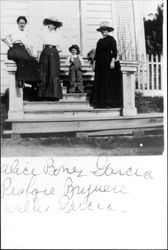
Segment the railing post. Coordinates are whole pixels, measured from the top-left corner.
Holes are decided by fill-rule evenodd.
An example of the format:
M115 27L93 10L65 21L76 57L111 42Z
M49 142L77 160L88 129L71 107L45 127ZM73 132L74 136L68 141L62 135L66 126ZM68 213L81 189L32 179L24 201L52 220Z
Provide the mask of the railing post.
M123 104L122 115L125 116L133 116L137 114L137 110L135 106L135 74L137 70L138 63L137 62L133 62L121 61L120 64L121 64L121 68L123 81Z
M8 119L15 119L13 120L23 119L24 114L23 109L23 90L22 88L18 88L16 82L16 65L15 63L11 61L6 61L8 62L5 62L9 76L9 104Z

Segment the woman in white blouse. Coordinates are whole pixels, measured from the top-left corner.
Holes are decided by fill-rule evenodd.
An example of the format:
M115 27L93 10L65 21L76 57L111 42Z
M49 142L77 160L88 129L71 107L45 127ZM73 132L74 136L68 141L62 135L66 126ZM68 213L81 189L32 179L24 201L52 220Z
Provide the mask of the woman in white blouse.
M33 86L36 82L40 82L41 79L40 74L40 68L39 64L36 59L32 56L32 48L30 44L30 40L29 33L25 28L27 24L27 20L25 16L19 16L17 19L17 28L9 32L7 32L2 36L2 40L9 48L7 55L9 60L13 60L16 62L17 66L17 70L16 74L18 82L18 87L23 87L25 82L31 83Z
M60 49L60 38L58 33L57 32L57 28L60 28L62 25L62 23L56 19L52 17L44 19L43 24L48 26L48 30L42 36L40 41L40 45L39 45L42 49L39 62L40 62L41 72L41 76L42 80L41 84L39 88L39 95L42 99L53 100L57 100L62 99L62 88L60 82L60 59L59 55Z

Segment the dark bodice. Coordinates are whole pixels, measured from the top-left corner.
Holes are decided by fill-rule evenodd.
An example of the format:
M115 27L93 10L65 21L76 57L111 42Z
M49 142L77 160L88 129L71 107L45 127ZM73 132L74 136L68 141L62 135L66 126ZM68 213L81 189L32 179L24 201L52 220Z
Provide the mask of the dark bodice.
M99 39L99 41L97 43L96 51L95 55L95 59L96 63L105 63L110 64L112 58L115 58L116 60L117 54L117 46L116 41L112 36L108 35L107 37Z

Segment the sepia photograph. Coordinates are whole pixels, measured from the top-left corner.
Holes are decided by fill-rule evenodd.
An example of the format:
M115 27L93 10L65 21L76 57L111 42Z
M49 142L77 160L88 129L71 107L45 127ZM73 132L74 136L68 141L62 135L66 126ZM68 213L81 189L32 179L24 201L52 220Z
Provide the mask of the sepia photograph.
M167 227L166 223L167 211L167 73L167 23L167 0L0 0L1 10L1 100L1 249L167 249Z

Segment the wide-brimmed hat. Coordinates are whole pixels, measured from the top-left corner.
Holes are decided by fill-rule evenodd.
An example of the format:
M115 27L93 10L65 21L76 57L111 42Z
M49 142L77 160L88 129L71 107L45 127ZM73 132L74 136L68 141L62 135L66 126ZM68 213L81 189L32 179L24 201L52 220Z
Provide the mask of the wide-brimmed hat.
M75 44L70 47L69 48L70 53L72 50L72 49L76 49L77 50L77 54L80 54L80 49L78 45Z
M59 27L58 28L62 26L64 24L62 22L58 21L59 20L54 17L48 17L50 18L45 18L43 22L44 26L45 25L53 24L55 27Z
M114 28L110 26L109 22L105 21L104 21L100 23L100 27L96 30L100 32L103 30L108 30L106 31L110 32L114 30Z

